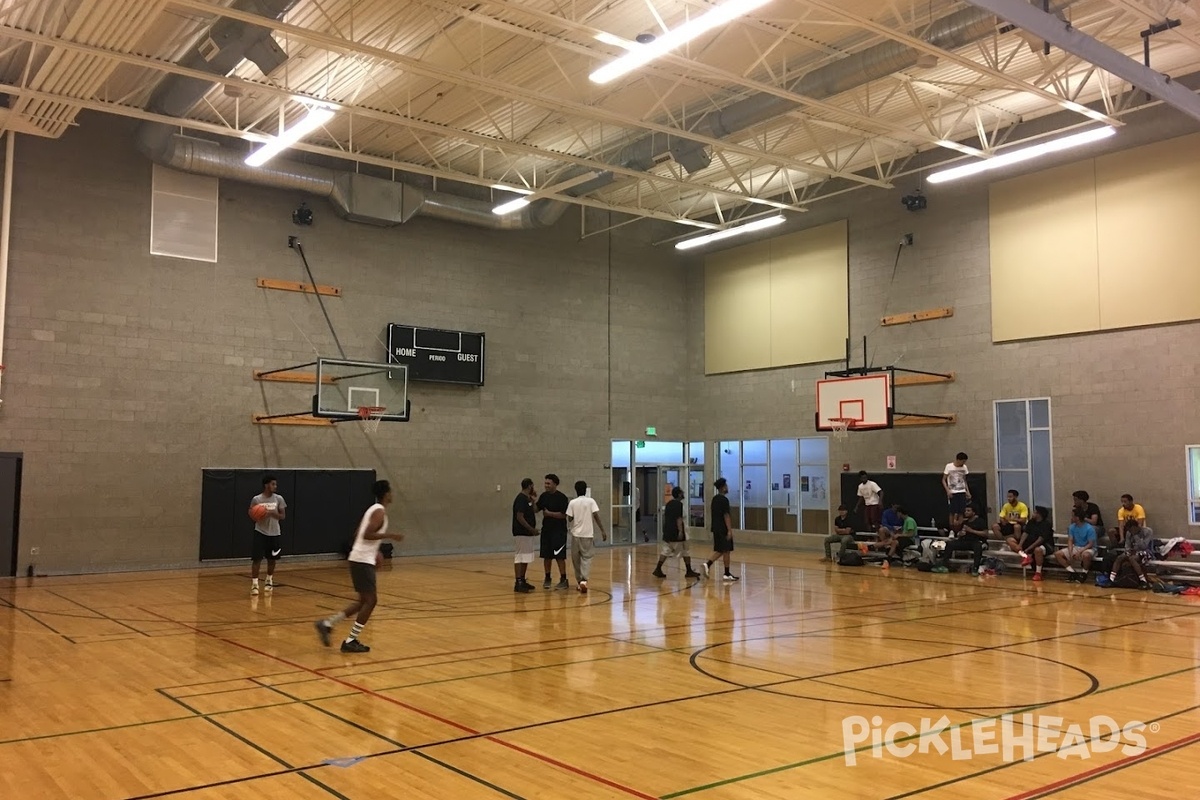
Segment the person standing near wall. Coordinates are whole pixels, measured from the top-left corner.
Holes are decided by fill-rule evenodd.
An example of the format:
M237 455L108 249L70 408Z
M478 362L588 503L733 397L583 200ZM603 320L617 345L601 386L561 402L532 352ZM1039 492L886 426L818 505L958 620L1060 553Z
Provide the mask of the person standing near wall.
M280 521L286 518L286 503L283 497L276 492L277 484L275 476L268 474L262 478L262 492L254 497L250 502L250 508L260 505L266 506L265 516L255 522L252 545L252 579L251 596L259 595L259 579L261 562L265 556L267 563L267 575L264 590L269 593L273 591L273 578L276 562L282 553Z
M577 588L582 593L587 593L590 564L593 556L595 532L598 528L604 541L608 539L600 515L600 510L596 501L587 494L588 490L586 482L579 480L574 485L577 497L568 504L566 514L572 540L570 547L572 564L577 580Z
M567 519L566 514L569 502L566 496L557 489L561 481L555 473L545 475L544 491L537 501L537 509L542 512L543 517L540 548L545 570L543 589L552 588L551 576L552 562L558 561L560 579L556 588L561 589L569 588L566 566L567 530Z
M514 539L514 592L525 593L534 591L534 587L527 581L527 568L534 559L534 539L538 534L536 526L536 507L537 495L532 478L524 478L521 484L521 491L514 500L512 508L513 515L512 532Z
M945 466L943 476L943 486L946 492L949 508L950 526L953 531L958 532L962 528L965 512L971 498L967 482L969 471L966 465L969 456L964 452L958 452L953 461Z
M685 578L701 578L700 574L694 571L692 567L686 531L685 513L683 503L685 492L681 487L675 487L672 491L672 499L666 504L662 529L662 543L659 560L652 574L659 578L665 578L666 574L661 570L667 558L681 557L685 565Z

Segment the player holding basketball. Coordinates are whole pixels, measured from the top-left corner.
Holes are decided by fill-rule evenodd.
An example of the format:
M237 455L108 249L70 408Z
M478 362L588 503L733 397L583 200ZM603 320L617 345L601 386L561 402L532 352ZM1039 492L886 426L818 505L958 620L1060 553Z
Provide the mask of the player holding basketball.
M252 545L252 579L251 596L259 595L259 584L260 566L264 556L267 560L267 575L264 588L266 592L273 592L273 578L276 562L282 553L280 521L286 518L286 503L283 497L276 492L277 484L275 477L268 474L262 478L263 491L251 500L250 507L252 511L257 506L262 505L266 507L265 515L255 521Z
M354 588L359 598L342 611L326 619L316 622L315 626L322 643L326 646L330 646L333 627L354 614L355 618L350 634L341 644L341 653L366 653L371 650L358 639L377 604L376 571L382 560L379 549L384 538L399 542L403 540L403 534L387 534L388 523L387 508L393 501L389 481L381 480L373 483L373 493L377 502L366 510L360 523L349 557L349 567Z

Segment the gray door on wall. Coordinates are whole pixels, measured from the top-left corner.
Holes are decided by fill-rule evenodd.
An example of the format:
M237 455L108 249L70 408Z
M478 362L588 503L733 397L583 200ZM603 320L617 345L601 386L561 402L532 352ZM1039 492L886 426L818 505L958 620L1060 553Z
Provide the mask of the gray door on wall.
M15 576L17 567L18 535L22 454L18 453L0 453L0 576Z

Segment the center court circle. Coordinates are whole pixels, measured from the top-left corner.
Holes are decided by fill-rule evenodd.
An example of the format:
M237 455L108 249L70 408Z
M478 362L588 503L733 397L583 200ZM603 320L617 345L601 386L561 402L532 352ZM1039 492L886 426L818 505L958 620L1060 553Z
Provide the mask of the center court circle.
M688 662L697 672L731 686L779 696L847 706L933 710L999 711L1068 702L1088 696L1099 688L1099 680L1087 670L1052 658L990 647L916 657L898 662L862 663L839 670L817 671L809 675L789 673L786 656L755 663L731 661L718 656L723 651L752 642L796 642L796 652L808 651L810 660L813 640L836 640L862 654L860 661L876 651L885 656L912 645L953 646L924 640L889 636L851 637L832 633L798 634L760 637L742 642L726 642L709 645L693 652ZM861 699L847 699L804 692L802 686L815 683L836 692L861 694ZM988 686L988 700L1008 699L1012 701L980 705L968 702L976 697L971 685ZM966 688L947 689L951 671L967 678ZM759 680L753 683L734 680L739 669L755 674ZM1068 692L1041 690L1042 684L1077 685ZM985 663L967 663L956 670L954 661L981 660ZM903 694L932 698L925 702ZM719 663L725 676L716 673L714 667ZM980 679L972 685L971 676Z

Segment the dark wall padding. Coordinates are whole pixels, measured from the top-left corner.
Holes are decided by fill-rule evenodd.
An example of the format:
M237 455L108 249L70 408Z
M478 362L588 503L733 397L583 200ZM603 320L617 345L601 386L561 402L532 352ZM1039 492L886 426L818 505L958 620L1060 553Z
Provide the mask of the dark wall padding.
M286 519L281 522L283 555L312 555L344 552L365 510L374 502L371 489L376 477L375 470L315 469L287 469L265 470L257 469L203 469L202 474L200 560L250 558L253 524L248 515L250 500L262 490L262 476L269 473L277 479L277 490L287 502Z
M941 473L912 473L884 472L869 474L869 478L883 488L883 503L885 508L893 503L900 503L916 520L920 527L928 527L931 519L936 520L939 527L949 527L949 509ZM969 473L968 485L976 513L986 519L989 498L986 473ZM842 472L841 477L841 502L851 513L856 508L859 479L857 472ZM865 529L861 511L856 515L852 513L852 519L857 530Z

